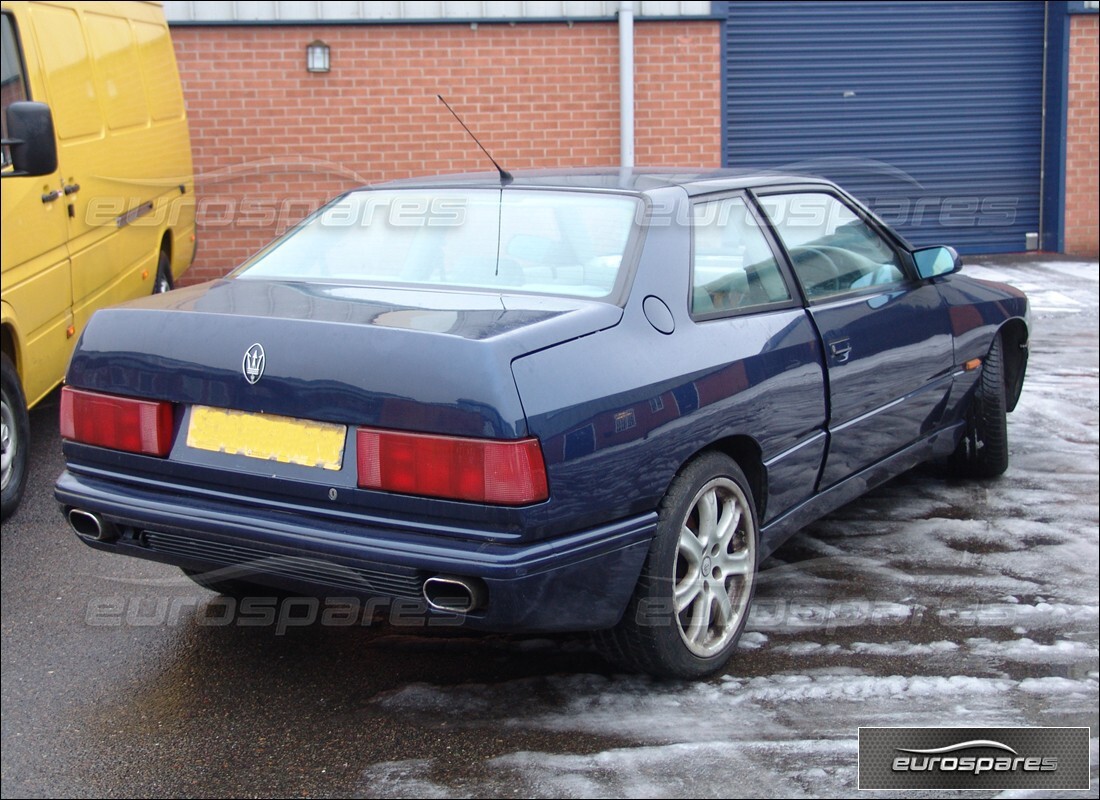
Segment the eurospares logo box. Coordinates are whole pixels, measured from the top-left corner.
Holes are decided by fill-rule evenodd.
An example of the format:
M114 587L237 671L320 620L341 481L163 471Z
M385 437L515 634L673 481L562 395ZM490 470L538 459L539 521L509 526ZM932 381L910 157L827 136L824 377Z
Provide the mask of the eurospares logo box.
M986 790L995 789L1089 790L1089 728L861 728L858 732L858 789L863 790L960 789Z

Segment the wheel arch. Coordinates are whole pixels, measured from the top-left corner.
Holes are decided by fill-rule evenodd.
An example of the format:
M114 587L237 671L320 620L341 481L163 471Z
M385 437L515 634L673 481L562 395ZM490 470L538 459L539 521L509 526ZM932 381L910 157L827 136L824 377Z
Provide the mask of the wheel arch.
M15 368L16 372L22 381L22 366L20 340L17 328L11 316L7 313L9 309L5 303L3 319L0 325L0 350L8 356Z
M707 451L717 451L733 459L741 469L749 483L757 513L758 519L762 521L765 517L767 505L767 473L759 443L753 437L743 434L735 434L723 438L695 453L685 464Z
M173 266L173 238L171 228L165 230L161 237L156 257L157 263L152 292L154 295L164 291L169 291L175 288L175 276Z
M158 258L160 253L163 252L167 254L169 259L170 264L173 257L173 237L171 228L166 228L160 240L160 243L158 251Z

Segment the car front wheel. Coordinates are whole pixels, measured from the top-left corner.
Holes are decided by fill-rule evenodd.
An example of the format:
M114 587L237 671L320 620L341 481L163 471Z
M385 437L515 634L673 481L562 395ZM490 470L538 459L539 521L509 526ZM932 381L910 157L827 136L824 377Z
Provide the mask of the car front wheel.
M1004 376L1004 362L1002 336L997 334L982 366L975 393L968 411L966 432L953 457L953 467L960 476L972 478L989 478L999 476L1007 469L1009 460L1006 412L1006 388Z
M706 453L686 465L671 485L660 506L658 528L633 597L618 627L596 637L602 651L612 660L629 668L663 677L700 678L722 669L732 654L746 622L755 587L757 568L757 520L752 495L742 470L731 458L716 452Z

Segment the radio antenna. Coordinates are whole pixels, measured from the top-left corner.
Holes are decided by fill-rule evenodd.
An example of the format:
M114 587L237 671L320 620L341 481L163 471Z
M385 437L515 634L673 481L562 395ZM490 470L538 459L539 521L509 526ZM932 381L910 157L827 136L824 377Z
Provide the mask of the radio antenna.
M512 175L501 167L454 110L441 95L437 94L439 100L454 117L489 159L497 170L499 174L502 187L509 185L514 179Z

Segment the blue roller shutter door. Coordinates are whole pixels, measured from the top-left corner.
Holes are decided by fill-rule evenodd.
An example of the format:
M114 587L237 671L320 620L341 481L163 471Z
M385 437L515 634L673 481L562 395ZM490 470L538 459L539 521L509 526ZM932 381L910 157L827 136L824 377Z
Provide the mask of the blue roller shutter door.
M951 243L965 254L1024 251L1026 233L1039 231L1044 25L1044 8L1041 2L730 2L726 8L724 161L729 167L774 168L823 175L841 183L917 244Z

